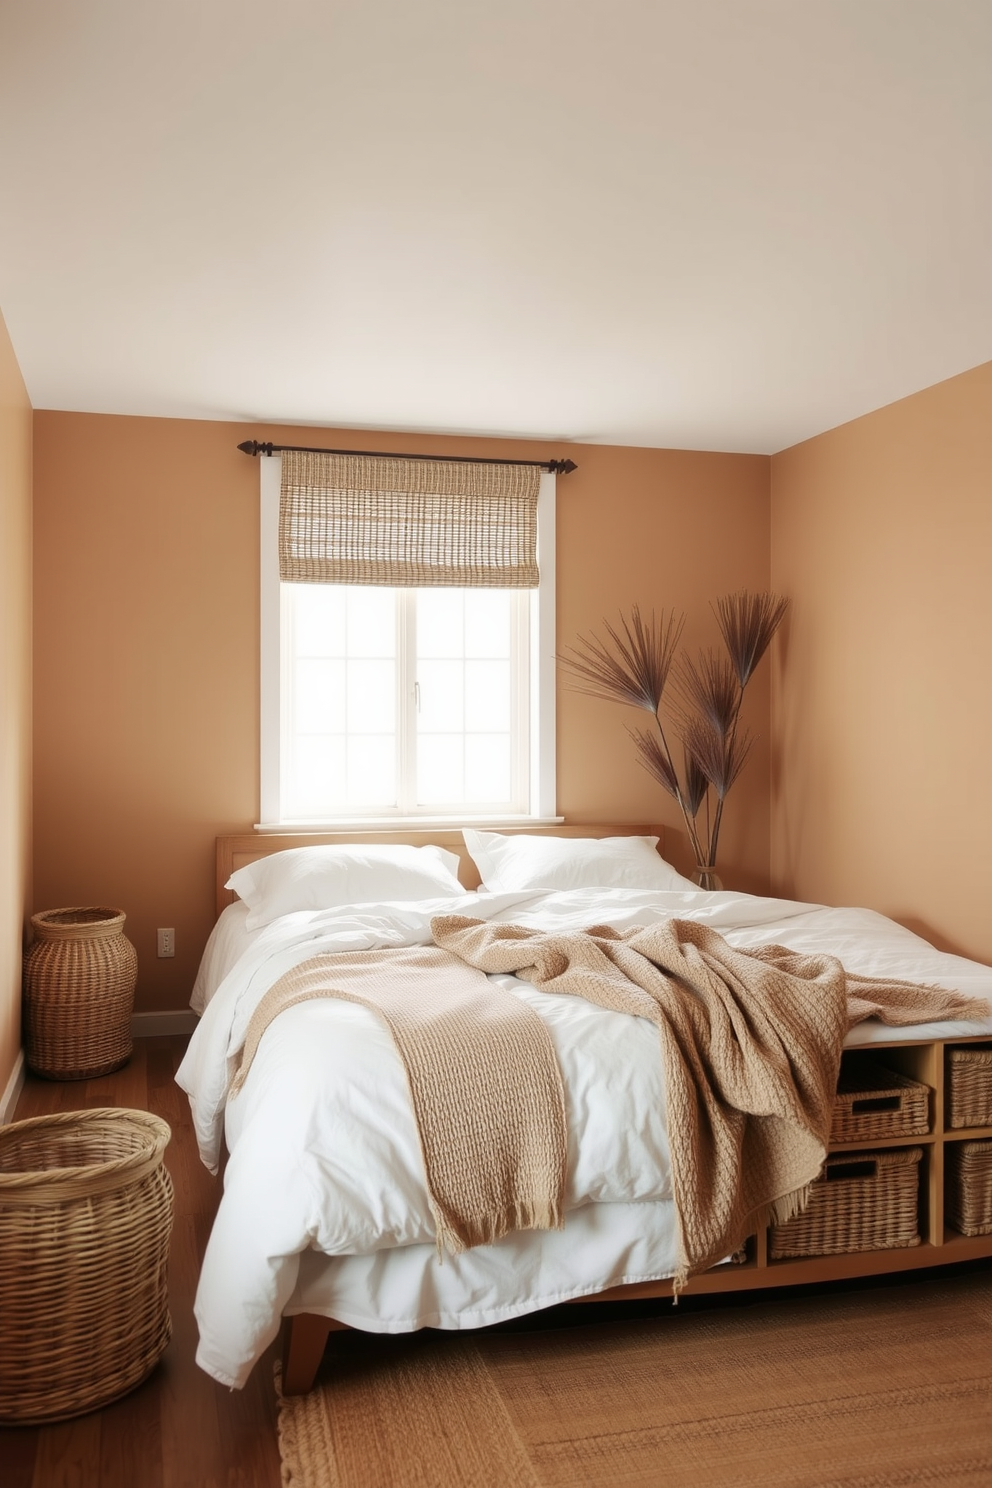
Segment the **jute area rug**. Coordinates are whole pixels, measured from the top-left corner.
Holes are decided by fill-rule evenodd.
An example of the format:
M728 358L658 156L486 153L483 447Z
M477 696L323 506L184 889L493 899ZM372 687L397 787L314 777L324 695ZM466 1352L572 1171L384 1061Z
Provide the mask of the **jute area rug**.
M287 1488L581 1488L604 1485L687 1488L897 1488L992 1485L992 1273L972 1272L949 1279L696 1311L683 1304L663 1316L550 1330L459 1335L424 1333L391 1339L340 1333L324 1359L318 1385L308 1396L280 1402L279 1426L283 1481Z

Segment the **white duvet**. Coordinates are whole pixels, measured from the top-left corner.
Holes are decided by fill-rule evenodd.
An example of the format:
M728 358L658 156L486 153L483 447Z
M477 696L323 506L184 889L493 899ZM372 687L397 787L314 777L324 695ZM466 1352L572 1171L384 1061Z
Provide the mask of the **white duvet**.
M224 912L205 953L192 1003L204 1012L176 1078L189 1096L202 1160L216 1172L225 1138L229 1151L224 1192L204 1259L196 1301L200 1365L221 1382L240 1387L287 1311L319 1311L374 1332L483 1325L623 1282L670 1276L675 1264L675 1232L657 1036L652 1025L571 998L548 995L512 977L498 978L546 1021L564 1076L569 1144L566 1229L513 1235L494 1245L439 1260L404 1073L385 1027L367 1009L328 998L283 1012L265 1032L242 1092L229 1102L227 1093L252 1012L268 987L291 967L318 953L428 943L432 915L451 912L560 930L607 923L618 929L674 917L704 921L740 947L778 942L799 950L829 951L853 971L931 982L990 1000L987 1020L891 1029L870 1022L852 1030L848 1043L992 1032L992 968L945 954L879 914L735 894L586 889L567 892L463 896L414 904L368 905L289 915L260 931L244 932L242 906Z

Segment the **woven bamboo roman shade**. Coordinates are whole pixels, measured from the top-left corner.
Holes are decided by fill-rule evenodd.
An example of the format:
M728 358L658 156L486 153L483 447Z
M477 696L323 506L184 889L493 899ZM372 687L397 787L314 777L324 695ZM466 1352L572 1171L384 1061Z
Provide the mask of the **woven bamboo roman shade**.
M531 466L286 451L282 455L279 548L280 577L283 581L400 587L471 587L536 588L540 582L536 556L539 468Z

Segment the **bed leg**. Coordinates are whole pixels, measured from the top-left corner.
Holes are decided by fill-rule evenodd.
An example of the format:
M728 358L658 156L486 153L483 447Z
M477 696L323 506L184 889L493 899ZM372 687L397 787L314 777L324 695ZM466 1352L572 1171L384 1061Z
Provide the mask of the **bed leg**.
M345 1329L346 1325L332 1318L303 1313L289 1317L284 1322L282 1368L282 1391L284 1395L295 1395L307 1393L311 1389L322 1358L329 1332Z

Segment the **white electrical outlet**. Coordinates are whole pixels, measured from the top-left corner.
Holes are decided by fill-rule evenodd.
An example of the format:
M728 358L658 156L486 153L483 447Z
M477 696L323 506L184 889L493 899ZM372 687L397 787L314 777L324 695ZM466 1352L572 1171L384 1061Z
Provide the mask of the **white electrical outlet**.
M158 928L157 933L157 954L159 958L173 957L175 953L175 932L173 928Z

